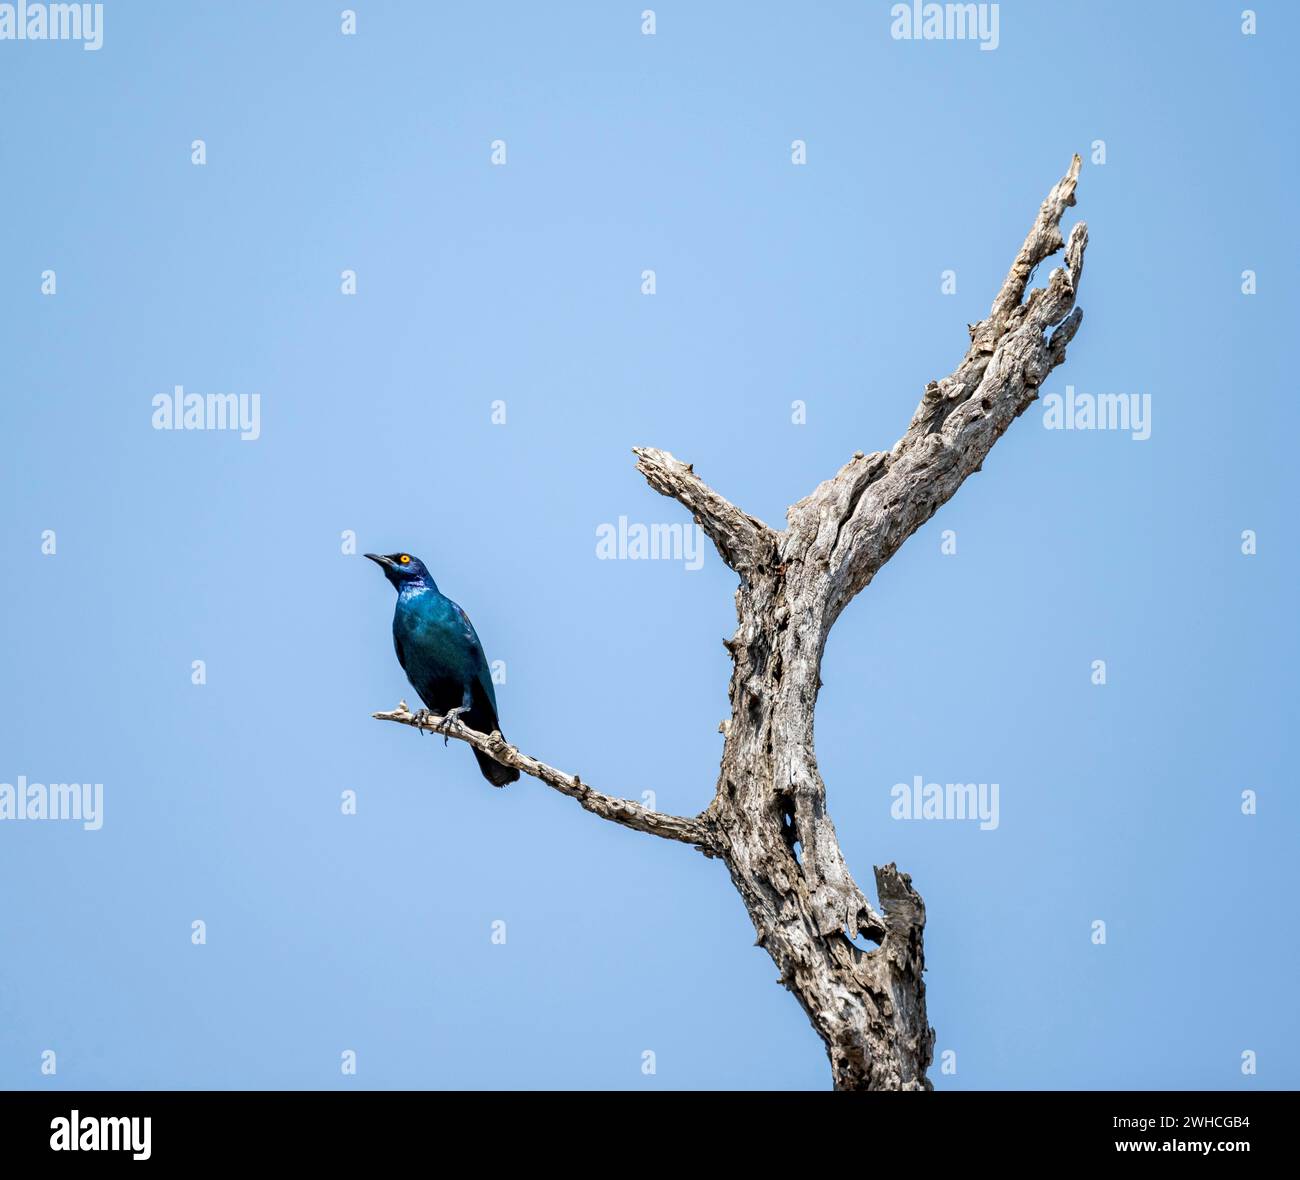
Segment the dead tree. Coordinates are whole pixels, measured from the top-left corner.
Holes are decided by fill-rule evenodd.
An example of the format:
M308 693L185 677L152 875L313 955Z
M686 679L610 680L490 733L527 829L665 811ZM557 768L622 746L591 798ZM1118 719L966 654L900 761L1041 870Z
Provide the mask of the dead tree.
M814 717L821 660L830 629L840 614L906 540L980 468L994 443L1035 398L1044 379L1062 360L1083 316L1075 302L1087 240L1086 225L1077 223L1065 244L1059 226L1065 208L1073 205L1080 161L1078 155L1045 200L985 320L969 327L970 347L953 374L927 385L907 431L889 452L856 453L840 471L788 510L786 528L779 532L730 503L669 452L637 447L637 468L655 490L682 503L740 579L736 597L738 628L726 646L733 660L724 746L715 796L704 812L692 817L670 816L604 793L519 751L501 738L435 719L420 721L404 705L374 717L444 732L548 784L604 819L686 844L725 863L764 947L826 1046L836 1089L927 1089L934 1036L926 1017L923 946L924 906L909 877L891 864L875 868L879 913L854 881L840 849L814 752ZM1037 265L1065 246L1065 265L1023 298ZM860 935L876 946L864 951L853 943Z

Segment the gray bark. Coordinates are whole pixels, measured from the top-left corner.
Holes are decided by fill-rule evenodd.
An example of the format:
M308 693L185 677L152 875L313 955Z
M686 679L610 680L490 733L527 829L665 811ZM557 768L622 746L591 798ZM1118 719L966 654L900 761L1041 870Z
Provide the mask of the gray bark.
M573 797L587 810L625 826L687 843L724 861L764 947L826 1046L837 1090L927 1089L934 1037L926 1016L923 941L926 908L908 876L891 863L874 869L879 912L856 884L840 849L814 752L814 715L827 636L839 614L893 554L983 463L993 445L1035 398L1046 375L1061 362L1083 316L1075 301L1088 236L1083 222L1063 242L1059 221L1073 200L1081 161L1078 156L1045 200L985 320L969 327L971 346L953 374L927 386L907 431L890 452L855 453L838 473L788 510L786 530L778 532L731 504L667 451L637 447L637 467L655 490L685 505L738 576L736 633L727 644L733 663L723 756L714 799L698 817L671 817L593 790L578 779L524 755L497 735L481 735L454 721L444 728L455 737ZM1037 265L1065 246L1065 266L1052 271L1045 287L1024 292ZM441 722L417 720L404 705L375 717L433 729ZM867 951L853 944L860 936L875 945Z

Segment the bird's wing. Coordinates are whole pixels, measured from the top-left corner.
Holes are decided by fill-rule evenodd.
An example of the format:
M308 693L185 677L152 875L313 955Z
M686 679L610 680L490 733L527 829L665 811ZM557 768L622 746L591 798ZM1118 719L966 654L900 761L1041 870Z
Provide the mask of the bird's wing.
M485 733L500 729L494 701L484 687L483 679L479 678L471 686L471 709L467 715L467 720L471 727ZM490 687L490 676L487 683Z
M476 666L475 670L476 706L478 697L482 697L486 705L490 707L494 729L497 723L495 692L490 670L482 644L467 614L460 606L455 605L456 616L464 629L465 638L474 657Z

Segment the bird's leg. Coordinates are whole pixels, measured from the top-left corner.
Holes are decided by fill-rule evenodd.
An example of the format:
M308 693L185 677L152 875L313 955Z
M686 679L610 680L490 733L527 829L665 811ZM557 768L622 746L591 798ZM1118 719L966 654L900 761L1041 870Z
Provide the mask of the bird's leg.
M426 731L424 727L433 715L429 709L425 708L421 708L413 714L413 718L419 726L419 732L423 735Z
M450 742L446 732L452 722L458 721L461 715L469 710L470 706L466 704L447 710L438 728L444 733L444 747Z

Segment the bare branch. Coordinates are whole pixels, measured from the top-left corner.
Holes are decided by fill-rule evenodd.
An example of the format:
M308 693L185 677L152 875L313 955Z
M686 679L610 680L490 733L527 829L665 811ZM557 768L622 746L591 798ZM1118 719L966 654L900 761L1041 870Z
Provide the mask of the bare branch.
M972 331L972 347L990 354L1003 332L1012 313L1020 304L1032 272L1041 261L1060 250L1064 243L1058 226L1065 210L1075 204L1075 193L1082 159L1076 153L1066 174L1053 188L1043 203L1027 236L992 306L989 317Z
M950 376L928 385L905 436L893 449L893 456L909 443L938 430L957 406L971 399L986 375L998 348L1016 329L1029 322L1041 330L1063 319L1072 308L1087 240L1086 226L1076 225L1066 257L1068 271L1054 270L1047 288L1031 292L1028 302L1021 304L1029 278L1037 265L1064 246L1059 224L1065 209L1074 205L1081 158L1076 154L1067 173L1053 188L1042 205L985 320L969 328L971 343L966 356Z
M1087 227L1079 222L1071 233L1063 267L1053 270L1045 287L1032 290L1024 303L1020 302L1034 267L1065 244L1058 224L1066 208L1072 207L1081 160L1076 154L1066 175L1055 185L1043 203L985 320L970 327L971 343L966 356L950 376L928 385L905 435L890 452L855 456L839 473L789 510L790 535L785 538L781 558L802 557L828 569L827 616L830 623L903 543L946 502L969 475L979 470L996 440L1036 397L1040 384L1061 361L1083 317L1075 302L1087 241Z
M667 452L655 448L637 447L632 449L637 458L637 467L654 490L683 504L714 543L727 566L743 575L773 562L775 554L776 533L760 520L743 512L711 488L694 473L692 464L683 463Z
M577 775L569 775L522 753L496 732L489 735L470 729L457 719L451 721L431 715L422 719L412 712L403 699L394 711L372 713L374 718L403 724L463 741L497 761L538 779L563 794L576 800L584 809L602 818L634 830L690 844L709 854L714 852L711 833L703 821L654 811L632 801L604 794L581 782Z

